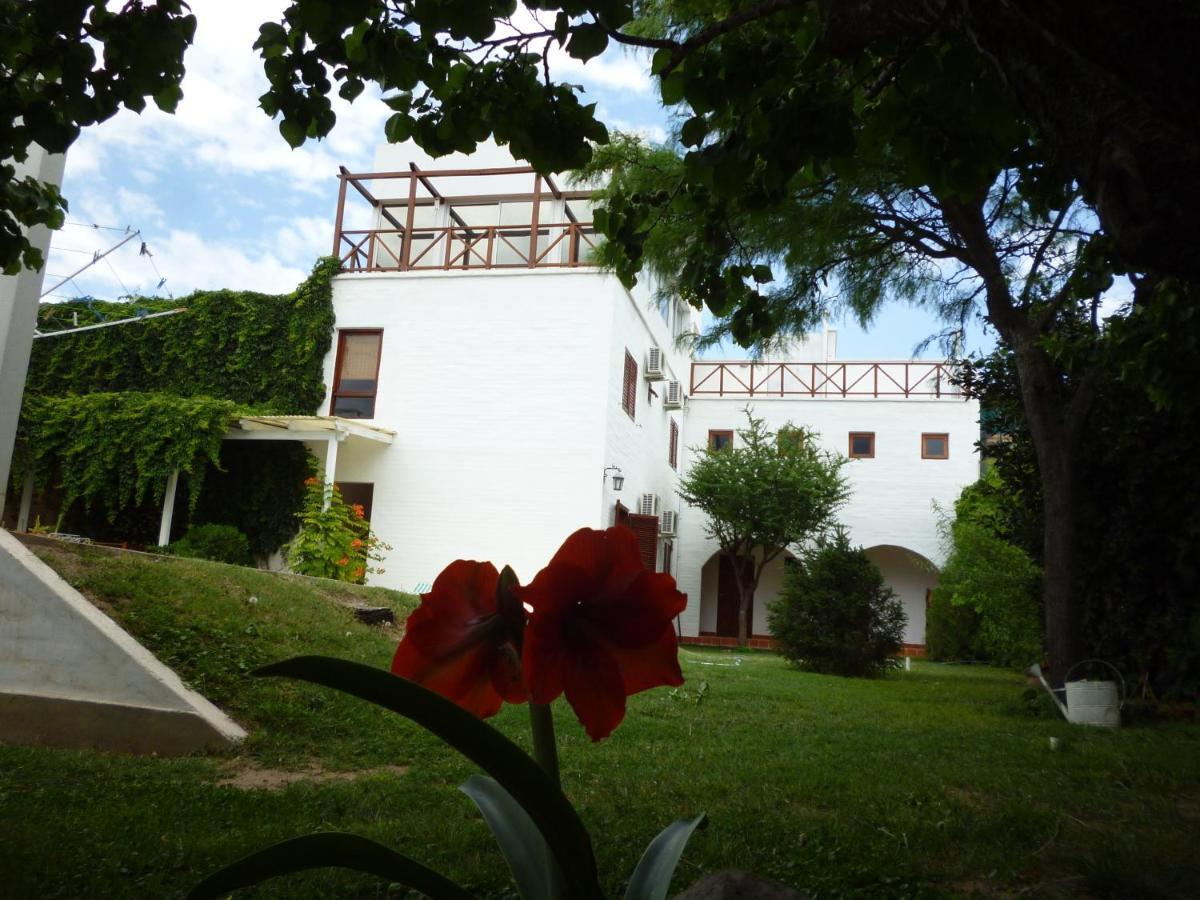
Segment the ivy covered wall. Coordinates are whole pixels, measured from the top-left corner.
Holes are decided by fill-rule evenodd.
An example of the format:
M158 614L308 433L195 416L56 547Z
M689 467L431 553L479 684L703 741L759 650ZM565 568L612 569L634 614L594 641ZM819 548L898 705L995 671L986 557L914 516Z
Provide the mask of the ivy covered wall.
M272 295L246 291L201 291L180 299L136 298L120 303L80 301L42 305L41 318L66 326L83 325L183 307L184 313L146 321L35 341L26 389L32 396L59 396L88 393L132 391L218 398L277 414L313 414L323 399L322 362L329 348L334 322L330 281L337 271L337 261L328 257L318 262L309 278L288 294Z
M330 346L334 321L331 284L338 262L326 257L295 290L281 296L233 290L201 291L179 299L137 298L118 303L83 300L42 305L40 328L49 331L184 307L180 314L36 341L29 369L10 496L17 497L26 472L33 472L41 497L51 499L59 526L100 538L152 542L157 518L147 506L158 508L169 473L178 468L187 501L181 525L188 519L232 523L246 531L257 554L269 553L291 534L310 460L301 446L288 444L286 449L256 442L232 452L222 447L222 437L233 419L244 413L315 414L324 396L322 362ZM206 496L205 483L219 484L221 498Z

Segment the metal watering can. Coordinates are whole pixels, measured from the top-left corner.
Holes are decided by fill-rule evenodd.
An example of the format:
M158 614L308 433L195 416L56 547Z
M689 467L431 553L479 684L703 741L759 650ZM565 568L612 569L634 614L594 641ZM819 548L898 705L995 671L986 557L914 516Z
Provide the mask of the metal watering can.
M1098 659L1087 659L1077 663L1068 670L1064 678L1064 688L1059 690L1052 689L1044 677L1040 665L1034 664L1026 669L1026 674L1038 678L1069 723L1116 728L1120 726L1120 713L1126 699L1125 682L1119 671L1109 663ZM1093 681L1089 680L1069 681L1070 675L1080 666L1087 663L1098 663L1112 670L1120 682L1120 692L1117 682L1105 680ZM1059 697L1059 693L1065 694L1065 701Z

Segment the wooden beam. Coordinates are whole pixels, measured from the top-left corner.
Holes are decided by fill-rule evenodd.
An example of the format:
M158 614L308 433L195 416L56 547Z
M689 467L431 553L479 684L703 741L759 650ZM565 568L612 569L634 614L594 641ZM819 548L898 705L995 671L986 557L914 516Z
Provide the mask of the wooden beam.
M539 219L541 200L542 180L541 176L535 173L534 178L534 189L531 226L530 227L530 244L528 264L531 269L536 266L538 257Z
M334 234L332 255L336 257L340 257L340 248L343 224L343 217L346 194L347 178L345 174L339 174L339 191Z
M482 194L475 195L442 196L440 200L433 198L415 198L416 206L431 206L438 202L443 202L457 206L471 206L490 205L500 202L530 202L533 198L532 193L512 193ZM588 200L593 194L589 191L562 191L562 200ZM406 206L408 201L402 198L380 200L382 206L391 207L399 207Z
M454 209L452 205L448 206L449 215L453 219L463 228L468 239L474 239L474 233L465 221ZM437 190L426 176L419 174L420 180L423 185L430 193L435 200L445 202L446 198ZM410 168L415 175L421 172L415 163L409 162ZM449 253L450 247L450 243L447 238L447 253Z

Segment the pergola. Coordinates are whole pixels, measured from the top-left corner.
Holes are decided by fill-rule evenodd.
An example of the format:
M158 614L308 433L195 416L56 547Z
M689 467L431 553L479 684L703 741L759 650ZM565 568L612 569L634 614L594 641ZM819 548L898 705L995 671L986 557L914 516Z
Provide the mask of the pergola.
M334 416L243 416L232 422L223 440L283 440L325 444L326 450L322 475L325 484L330 487L334 484L339 446L348 441L367 441L388 445L392 443L395 435L393 431L353 420ZM175 470L168 478L165 488L158 540L160 546L169 543L179 476L179 471ZM17 527L18 532L25 531L28 526L33 490L30 478L22 495Z

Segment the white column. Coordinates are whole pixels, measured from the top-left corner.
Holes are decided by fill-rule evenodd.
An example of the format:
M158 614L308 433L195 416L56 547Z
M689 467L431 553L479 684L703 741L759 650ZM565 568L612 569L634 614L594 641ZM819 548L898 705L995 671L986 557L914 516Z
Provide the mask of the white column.
M167 545L170 541L170 537L179 473L177 468L169 476L165 488L163 508L158 541L159 546Z
M17 533L22 533L27 531L28 527L34 489L34 478L32 473L28 473L24 479L16 528Z
M337 454L341 436L335 433L328 438L323 472L325 491L325 498L324 507L328 508L333 486L335 482Z
M9 479L11 457L31 349L44 273L44 269L35 272L25 269L15 276L0 276L0 510ZM17 179L29 174L41 181L57 185L61 184L65 159L62 154L48 154L37 145L32 144L25 163L15 163ZM31 242L46 255L50 241L50 231L43 226L37 226L26 232Z

